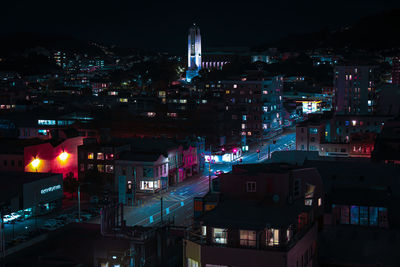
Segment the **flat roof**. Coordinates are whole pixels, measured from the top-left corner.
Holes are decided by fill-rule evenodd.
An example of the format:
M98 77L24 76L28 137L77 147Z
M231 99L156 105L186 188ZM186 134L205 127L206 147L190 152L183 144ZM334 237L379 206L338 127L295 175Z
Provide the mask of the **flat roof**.
M296 223L299 214L304 211L307 211L311 208L306 206L297 204L287 205L268 205L258 202L260 201L238 200L224 200L217 205L214 209L206 213L197 220L203 221L205 225L209 226L225 228L237 228L253 230L259 230L264 229L268 226L279 228L285 228Z

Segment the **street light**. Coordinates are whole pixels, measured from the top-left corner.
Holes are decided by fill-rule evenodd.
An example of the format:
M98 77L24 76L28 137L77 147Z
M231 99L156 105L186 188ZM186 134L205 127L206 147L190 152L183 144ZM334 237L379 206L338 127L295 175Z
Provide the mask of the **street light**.
M81 211L80 196L80 186L82 185L86 185L91 183L81 183L83 184L78 184L78 218L80 223L81 219Z

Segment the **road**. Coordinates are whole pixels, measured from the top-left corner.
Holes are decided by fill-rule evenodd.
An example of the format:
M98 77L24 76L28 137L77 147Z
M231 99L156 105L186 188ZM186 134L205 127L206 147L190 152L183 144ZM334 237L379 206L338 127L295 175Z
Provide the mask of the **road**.
M124 215L127 225L131 226L135 225L150 226L154 225L160 222L161 218L161 197L163 204L163 220L173 220L175 224L184 226L191 224L193 209L193 198L205 195L209 189L208 169L206 165L205 172L199 176L189 178L175 187L171 187L169 191L154 196L148 199L142 204L138 206L125 206L124 211ZM276 144L269 144L271 153L275 151L295 149L295 133L289 132L281 135L275 138ZM260 158L256 151L257 147L246 153L242 158L242 164L263 162L267 159L268 149L268 144L263 146L259 146L260 152ZM221 164L211 164L211 171L212 175L217 169L227 173L232 170L232 163L225 163ZM215 178L214 174L212 177Z

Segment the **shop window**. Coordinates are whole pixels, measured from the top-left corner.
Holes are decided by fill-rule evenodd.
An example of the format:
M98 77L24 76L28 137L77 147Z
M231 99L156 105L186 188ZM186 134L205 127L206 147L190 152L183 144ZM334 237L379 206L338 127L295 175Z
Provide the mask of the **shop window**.
M372 226L378 226L378 208L376 207L369 207L369 225Z
M114 166L112 165L105 165L105 172L108 173L113 173L114 171Z
M214 243L221 244L227 244L227 230L222 228L213 228L213 239Z
M88 159L94 159L94 153L90 152L88 154Z
M387 209L385 208L381 208L381 206L378 210L379 226L380 227L384 227L384 228L388 227L387 216Z
M104 169L104 165L100 164L98 165L97 166L97 171L100 172L104 172L105 168Z
M349 213L350 211L348 206L342 206L341 211L341 218L340 223L343 224L349 224Z
M269 246L274 246L279 245L279 229L270 228L266 230L266 245Z
M360 212L360 225L368 226L368 207L361 207L359 208Z
M357 206L351 206L350 212L351 220L351 224L356 225L360 224L359 223L359 207Z
M97 152L97 160L104 160L104 154L99 152L98 154Z
M256 233L255 231L245 230L240 230L240 245L242 246L255 247L256 245Z
M160 183L157 179L156 181L141 181L140 185L140 189L143 190L154 190L159 188L160 187Z

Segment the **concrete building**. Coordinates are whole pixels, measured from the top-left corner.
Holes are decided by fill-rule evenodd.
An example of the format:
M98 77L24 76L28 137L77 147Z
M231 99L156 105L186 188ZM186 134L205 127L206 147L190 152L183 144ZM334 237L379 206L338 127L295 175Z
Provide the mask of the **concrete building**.
M184 266L230 266L245 267L269 265L276 266L312 266L316 263L317 247L317 222L322 215L323 191L321 178L314 168L300 168L284 164L263 164L259 165L236 165L231 173L220 175L220 193L209 192L204 198L195 200L195 224L198 228L194 232L189 232L184 241ZM218 199L210 202L211 198Z
M347 66L336 66L334 72L335 105L335 111L339 114L371 114L375 112L375 68L372 66L351 65Z
M400 85L400 57L394 57L392 61L393 66L392 71L392 84L396 85Z
M198 75L198 73L202 66L201 41L200 28L194 24L193 25L189 30L188 39L188 69L186 73L186 81L189 82L193 79L192 78Z
M234 135L240 136L244 139L262 140L274 135L282 131L283 121L282 90L282 85L283 77L279 76L269 76L271 77L253 78L243 78L240 80L227 80L221 82L225 91L224 99L225 107L226 119L232 122Z

